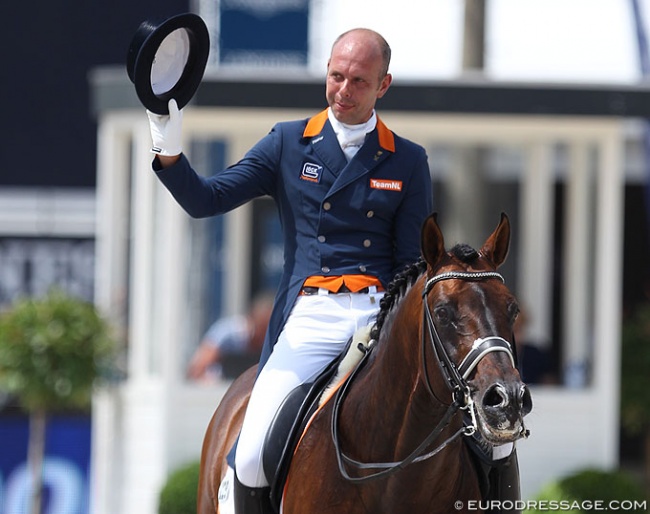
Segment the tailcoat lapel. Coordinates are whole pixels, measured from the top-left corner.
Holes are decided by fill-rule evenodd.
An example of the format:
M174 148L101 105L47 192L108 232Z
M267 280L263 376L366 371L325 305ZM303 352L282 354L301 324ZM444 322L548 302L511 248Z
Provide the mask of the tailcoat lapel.
M329 192L328 196L338 191L369 172L386 159L389 155L395 151L394 135L378 117L376 129L368 135L365 142L353 159L348 163L342 150L332 127L327 118L327 111L326 109L309 120L302 136L312 138L311 147L322 163L336 178Z
M357 153L337 179L328 193L333 194L371 171L386 159L390 154L395 152L394 139L393 134L382 122L378 117L376 129L368 134L364 143Z
M340 172L338 177L334 183L328 194L330 195L335 193L368 173L386 159L390 152L383 150L378 143L376 133L374 132L368 135L364 144L342 172Z
M314 153L329 172L336 178L341 171L347 165L347 161L345 155L342 150L333 129L329 123L325 123L318 135L312 138L311 143L311 147Z

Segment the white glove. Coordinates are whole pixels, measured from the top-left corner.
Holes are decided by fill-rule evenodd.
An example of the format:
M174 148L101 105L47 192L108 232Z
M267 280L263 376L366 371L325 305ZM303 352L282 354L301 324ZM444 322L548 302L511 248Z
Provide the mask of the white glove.
M170 99L168 105L169 111L169 115L159 115L147 110L147 115L149 119L150 129L152 140L152 147L151 152L157 154L165 156L176 156L182 153L181 143L182 133L182 111L178 109L177 103L174 99Z

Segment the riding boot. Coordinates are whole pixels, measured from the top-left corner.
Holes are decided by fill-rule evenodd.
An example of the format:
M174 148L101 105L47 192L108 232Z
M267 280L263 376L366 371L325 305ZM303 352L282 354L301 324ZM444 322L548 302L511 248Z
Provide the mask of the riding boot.
M234 498L235 514L274 514L274 510L271 505L270 498L270 487L253 488L245 486L240 482L235 473L234 484Z
M521 500L518 462L516 450L505 464L494 470L495 474L495 494L496 498L499 502L500 508L499 512L502 514L520 514Z

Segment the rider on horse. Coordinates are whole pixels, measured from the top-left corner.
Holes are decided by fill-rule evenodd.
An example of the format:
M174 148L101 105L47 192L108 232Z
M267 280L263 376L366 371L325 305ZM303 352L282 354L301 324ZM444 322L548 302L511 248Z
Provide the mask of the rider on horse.
M315 376L337 356L357 328L367 324L377 311L383 289L395 273L418 258L420 227L432 208L431 177L424 148L391 132L374 111L376 101L387 92L393 78L388 72L390 48L382 36L368 29L355 29L342 34L334 43L327 67L326 96L329 108L309 119L279 123L236 164L207 179L194 172L185 156L179 153L182 116L173 100L169 104L170 115L149 114L156 155L153 165L158 177L190 216L203 217L224 213L256 197L271 195L278 206L284 232L285 265L256 382L237 447L235 462L235 500L237 513L266 512L268 480L262 471L261 454L266 431L283 399L291 390Z

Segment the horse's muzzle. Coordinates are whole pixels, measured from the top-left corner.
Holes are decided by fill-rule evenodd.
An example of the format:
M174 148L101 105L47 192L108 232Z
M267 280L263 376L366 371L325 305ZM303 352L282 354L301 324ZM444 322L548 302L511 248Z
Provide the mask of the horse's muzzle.
M519 381L508 383L498 382L491 385L485 390L476 403L478 416L479 428L487 440L494 443L501 443L514 441L524 435L523 417L532 411L532 398L528 387Z

